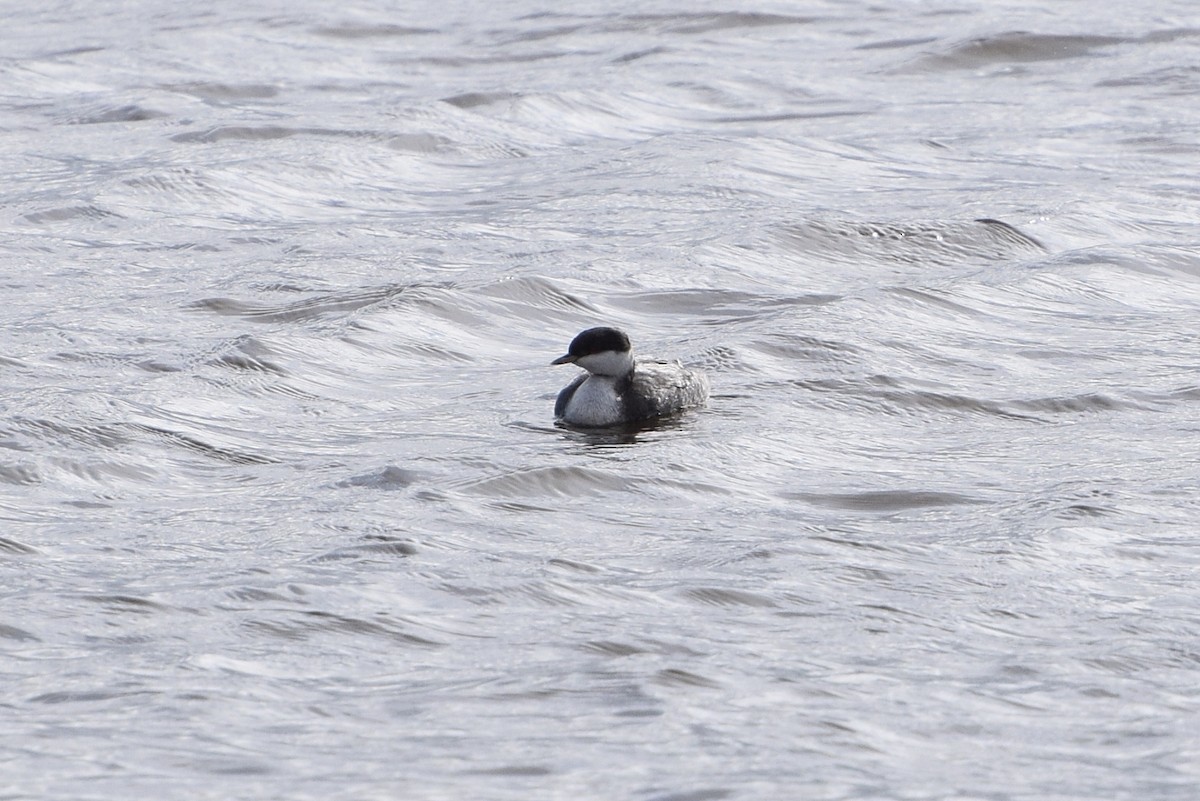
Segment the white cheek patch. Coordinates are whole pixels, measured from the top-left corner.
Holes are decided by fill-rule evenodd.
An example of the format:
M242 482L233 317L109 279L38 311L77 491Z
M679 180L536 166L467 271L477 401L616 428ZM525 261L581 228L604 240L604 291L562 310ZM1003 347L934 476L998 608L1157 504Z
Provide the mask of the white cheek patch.
M622 376L628 373L633 367L633 360L630 352L606 351L580 357L576 360L576 364L594 374L608 376Z

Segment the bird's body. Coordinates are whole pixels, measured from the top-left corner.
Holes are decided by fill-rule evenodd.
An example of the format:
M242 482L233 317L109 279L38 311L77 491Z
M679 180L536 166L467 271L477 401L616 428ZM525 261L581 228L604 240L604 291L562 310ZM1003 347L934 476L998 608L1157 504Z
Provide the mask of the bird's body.
M593 328L582 332L572 341L568 354L555 360L553 364L574 363L586 370L559 393L555 407L555 416L570 424L585 427L606 427L659 417L702 405L706 402L709 390L708 378L701 372L688 369L678 362L635 360L627 337L620 331L610 328Z

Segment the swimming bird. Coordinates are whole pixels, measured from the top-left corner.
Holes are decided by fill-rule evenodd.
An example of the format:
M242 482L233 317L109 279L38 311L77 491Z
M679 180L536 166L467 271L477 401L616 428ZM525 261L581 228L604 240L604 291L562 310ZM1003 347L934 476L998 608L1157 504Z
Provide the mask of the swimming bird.
M609 327L594 327L580 333L571 341L567 354L551 361L552 365L573 363L586 370L559 392L554 411L555 417L573 425L584 427L606 427L664 416L705 404L709 391L709 382L705 373L685 368L678 362L635 360L629 339L623 331Z

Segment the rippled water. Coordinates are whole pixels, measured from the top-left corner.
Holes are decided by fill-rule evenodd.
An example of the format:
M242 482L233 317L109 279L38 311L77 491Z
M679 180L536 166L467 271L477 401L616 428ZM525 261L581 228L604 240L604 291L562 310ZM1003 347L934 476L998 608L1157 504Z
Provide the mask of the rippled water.
M0 527L0 795L8 799L153 798L1128 799L1194 799L1200 780L1200 606L1197 602L1200 244L1200 21L1185 1L1108 11L1092 2L773 3L419 4L58 2L8 9L0 53L4 194ZM552 425L553 396L573 372L547 365L579 329L602 322L627 328L641 352L705 366L715 389L708 409L631 432L576 432Z

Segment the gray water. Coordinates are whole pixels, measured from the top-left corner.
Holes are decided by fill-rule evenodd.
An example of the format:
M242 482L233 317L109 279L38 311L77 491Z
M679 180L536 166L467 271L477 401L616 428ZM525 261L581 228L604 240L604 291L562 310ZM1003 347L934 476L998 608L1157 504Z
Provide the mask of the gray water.
M0 445L0 799L1092 799L1195 799L1200 785L1200 605L1197 600L1200 412L1200 19L1190 1L1110 5L1081 1L448 3L9 3L0 39L3 198ZM626 328L641 353L707 369L715 391L707 409L633 431L582 433L553 425L553 397L575 368L548 366L580 329L602 322Z

